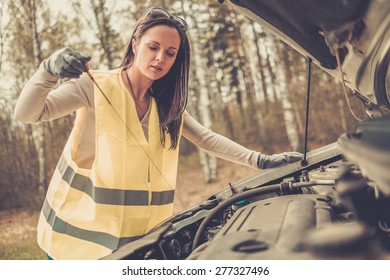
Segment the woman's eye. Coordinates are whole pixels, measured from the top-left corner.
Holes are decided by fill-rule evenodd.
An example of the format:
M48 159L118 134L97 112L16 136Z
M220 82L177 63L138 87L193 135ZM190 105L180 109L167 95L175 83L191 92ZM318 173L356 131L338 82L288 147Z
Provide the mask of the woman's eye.
M158 50L158 48L153 46L149 46L150 49L154 51Z
M168 51L167 55L171 57L174 57L175 55L175 53L169 53Z

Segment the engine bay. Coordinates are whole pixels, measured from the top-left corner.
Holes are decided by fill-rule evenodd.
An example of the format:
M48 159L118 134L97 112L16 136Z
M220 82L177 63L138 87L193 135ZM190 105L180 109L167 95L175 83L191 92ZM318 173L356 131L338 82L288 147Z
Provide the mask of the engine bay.
M340 136L339 141L308 153L307 165L303 166L298 162L274 169L264 170L254 176L240 180L224 188L199 205L172 217L141 238L126 245L103 259L179 259L205 260L211 259L388 259L390 255L390 219L389 172L390 160L389 137L390 119L363 121L356 133ZM382 170L381 175L376 169Z
M239 207L212 240L207 240L203 247L199 247L188 257L192 259L319 259L381 259L386 253L380 245L381 238L386 239L385 232L374 233L373 225L368 225L376 219L374 213L369 214L375 205L366 183L354 167L348 169L341 161L309 172L302 177L311 178L305 182L312 185L301 188L301 193L295 193L280 195L247 203L247 205ZM335 175L340 172L344 172L343 179L335 183ZM356 211L361 211L364 222L359 220L356 216ZM347 207L348 204L356 205L354 211Z

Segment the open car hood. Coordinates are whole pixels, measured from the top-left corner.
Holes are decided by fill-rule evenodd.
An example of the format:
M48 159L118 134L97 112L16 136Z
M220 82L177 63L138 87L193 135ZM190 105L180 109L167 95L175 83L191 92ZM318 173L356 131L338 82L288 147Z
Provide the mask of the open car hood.
M389 71L390 53L390 1L384 0L346 0L342 1L336 0L323 1L315 0L225 0L226 4L233 6L237 11L245 15L259 24L264 28L305 56L310 58L324 70L341 81L341 75L335 55L337 49L339 53L346 86L368 98L372 103L390 109L390 92L389 85L390 75Z

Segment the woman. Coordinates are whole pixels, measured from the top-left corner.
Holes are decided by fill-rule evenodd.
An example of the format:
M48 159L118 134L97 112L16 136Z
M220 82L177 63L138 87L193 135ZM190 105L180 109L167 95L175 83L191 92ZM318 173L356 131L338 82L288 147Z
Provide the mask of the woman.
M15 108L15 117L23 122L30 123L52 120L77 110L74 127L62 154L48 189L38 225L38 244L53 259L96 259L106 256L121 246L143 235L160 222L172 215L174 193L177 173L179 143L181 135L213 155L255 168L267 168L301 159L300 153L287 153L269 156L247 149L207 129L194 120L186 111L188 77L190 60L190 49L186 32L187 26L183 19L171 15L161 8L152 8L136 25L119 69L107 71L89 71L87 65L90 58L68 48L57 51L41 64L39 69L25 86ZM63 77L73 78L56 89L50 90Z

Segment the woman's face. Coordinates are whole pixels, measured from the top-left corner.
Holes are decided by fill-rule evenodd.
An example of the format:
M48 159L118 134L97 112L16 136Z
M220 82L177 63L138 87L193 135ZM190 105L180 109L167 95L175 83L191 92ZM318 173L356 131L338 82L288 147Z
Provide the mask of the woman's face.
M176 28L163 25L159 25L150 28L146 31L138 42L133 41L133 51L135 55L133 66L147 78L153 81L161 78L168 73L174 63L178 53L180 44L180 37Z

